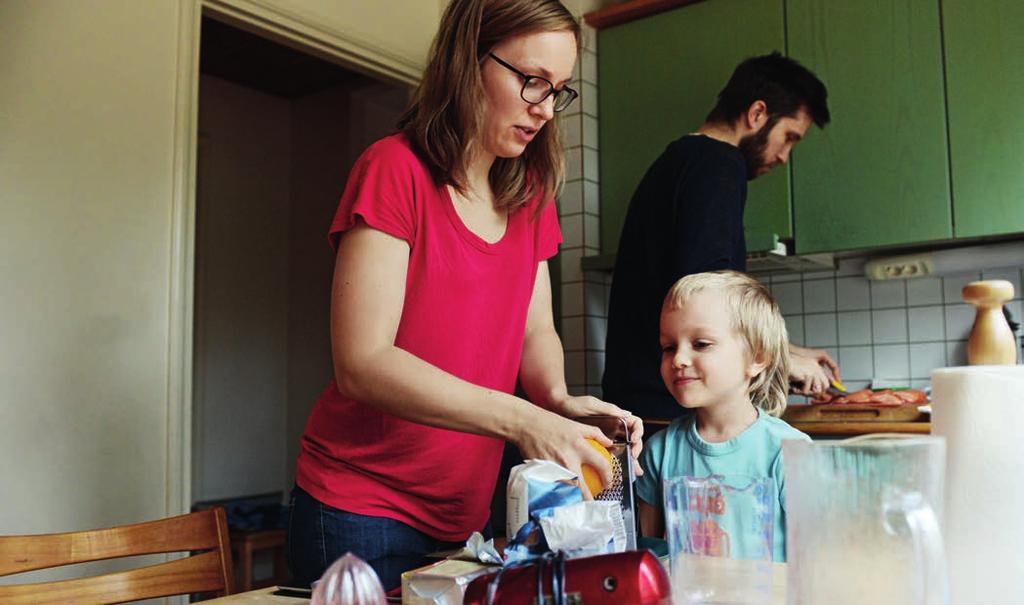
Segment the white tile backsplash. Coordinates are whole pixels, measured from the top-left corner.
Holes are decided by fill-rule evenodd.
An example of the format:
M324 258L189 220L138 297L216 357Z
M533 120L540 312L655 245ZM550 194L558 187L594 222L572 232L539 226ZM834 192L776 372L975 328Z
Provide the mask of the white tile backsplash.
M607 313L605 295L605 288L603 282L584 281L584 313L589 316L606 317Z
M800 315L793 315L789 316L784 316L786 327L790 342L799 343L797 344L805 342L804 323L804 316Z
M870 289L868 280L862 277L836 278L836 299L837 309L841 311L866 309L870 309Z
M581 281L583 278L581 267L581 259L584 252L582 248L563 248L560 252L558 259L560 266L562 284Z
M813 347L823 347L834 346L838 344L838 338L837 317L835 313L822 313L820 314L808 314L804 316L805 339L804 340L806 346Z
M597 89L595 85L588 82L583 82L580 91L582 97L575 102L582 102L582 110L584 114L595 117L599 117Z
M967 365L967 340L959 341L946 341L946 357L947 367Z
M871 318L870 311L852 311L850 312L840 312L837 314L838 322L838 330L839 344L842 346L855 345L868 345L872 343Z
M586 348L589 350L597 350L604 351L605 349L607 330L607 321L605 317L591 316L585 317L586 341Z
M585 50L580 58L580 61L582 65L581 70L582 79L587 82L594 84L598 84L597 66L598 62L596 53L586 50Z
M599 184L591 181L583 181L583 199L584 211L589 214L599 215L600 211Z
M586 383L586 361L585 352L581 351L567 351L565 354L565 366L566 380L571 389L574 386L583 387Z
M565 178L567 181L583 179L582 151L583 147L572 147L565 150Z
M593 182L599 182L599 156L597 151L588 147L583 147L583 173L586 180Z
M876 309L881 308L886 308L905 307L907 303L906 300L906 282L903 280L892 280L890 281L876 281L870 282L871 300L871 306Z
M945 305L945 323L946 337L951 340L966 340L969 336L974 320L976 314L975 307L965 303L963 304Z
M563 349L567 351L580 351L585 349L584 326L584 319L581 315L576 317L566 317L561 320L561 337Z
M811 280L803 282L803 291L804 313L830 312L836 310L835 282L833 279L825 279L821 280Z
M772 294L778 303L782 312L784 315L799 314L804 312L802 296L802 283L798 282L772 283L771 288Z
M586 368L587 384L594 385L600 385L603 374L605 365L605 355L604 351L587 351L586 356Z
M599 137L598 122L596 118L584 115L582 121L582 134L583 132L582 144L587 147L594 149L599 149Z
M910 379L908 344L898 345L878 345L874 347L874 377L889 379Z
M584 299L584 293L583 282L577 282L573 283L564 283L561 287L561 300L562 316L563 320L567 317L578 316L582 316L584 309L583 305Z
M601 239L599 218L594 215L586 214L583 219L584 223L584 245L595 250L600 249L600 243Z
M583 213L563 216L559 219L563 238L563 242L562 246L566 248L581 247L584 245L583 232L583 219L584 215Z
M907 304L911 306L941 304L943 303L942 282L941 278L920 278L907 280Z
M907 310L905 307L896 309L885 309L872 311L872 343L877 344L891 344L908 342Z
M788 282L800 281L802 276L798 273L786 272L788 273L782 273L764 276L767 280L770 276L769 282L774 284Z
M872 346L844 347L840 346L839 351L839 357L838 361L845 385L851 389L850 381L862 380L867 381L873 377L874 367Z
M945 320L944 307L940 305L935 306L915 307L908 308L909 338L910 342L929 342L945 340Z
M929 378L931 370L946 366L946 346L944 342L934 342L932 343L912 344L909 346L910 364L910 377L917 379L925 379Z
M970 282L980 280L981 276L981 272L971 272L942 278L943 286L944 303L948 304L963 303L962 292L962 288Z
M582 180L567 181L563 187L558 199L558 207L559 215L570 215L584 212L584 208L583 195L584 189Z

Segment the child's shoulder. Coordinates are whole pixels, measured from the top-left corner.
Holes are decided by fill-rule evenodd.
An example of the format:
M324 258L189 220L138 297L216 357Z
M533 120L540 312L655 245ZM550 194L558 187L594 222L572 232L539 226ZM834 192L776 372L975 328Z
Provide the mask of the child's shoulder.
M762 426L764 431L771 440L780 443L785 440L798 440L811 441L811 438L805 433L788 424L787 422L779 418L761 412L759 422Z

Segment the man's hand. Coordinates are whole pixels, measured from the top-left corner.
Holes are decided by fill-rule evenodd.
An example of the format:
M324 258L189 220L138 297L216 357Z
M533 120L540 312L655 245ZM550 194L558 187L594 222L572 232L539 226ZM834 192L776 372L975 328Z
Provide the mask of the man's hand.
M814 358L791 353L790 360L790 381L796 394L808 396L815 396L825 392L830 386L830 377L825 367Z
M840 369L838 365L825 350L801 347L796 345L790 344L790 351L792 355L813 359L817 364L825 366L829 372L831 377L838 381L841 381Z

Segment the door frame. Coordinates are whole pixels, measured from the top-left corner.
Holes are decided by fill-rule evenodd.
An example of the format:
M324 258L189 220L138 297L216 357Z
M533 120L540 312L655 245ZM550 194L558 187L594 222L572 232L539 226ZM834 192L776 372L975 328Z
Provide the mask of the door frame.
M201 19L206 15L377 79L410 86L419 81L423 66L369 42L355 33L323 25L314 16L276 6L267 0L179 0L173 159L173 183L171 209L169 310L168 327L168 375L166 388L167 416L165 517L189 512L191 500L193 381L196 180L197 172L199 64Z

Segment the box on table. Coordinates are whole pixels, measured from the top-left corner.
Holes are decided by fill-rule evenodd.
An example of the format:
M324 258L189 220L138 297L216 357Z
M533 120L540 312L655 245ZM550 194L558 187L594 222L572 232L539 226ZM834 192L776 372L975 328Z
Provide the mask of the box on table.
M499 569L497 565L488 565L478 562L450 559L446 559L423 567L407 571L402 574L402 605L462 605L466 587L474 578Z

